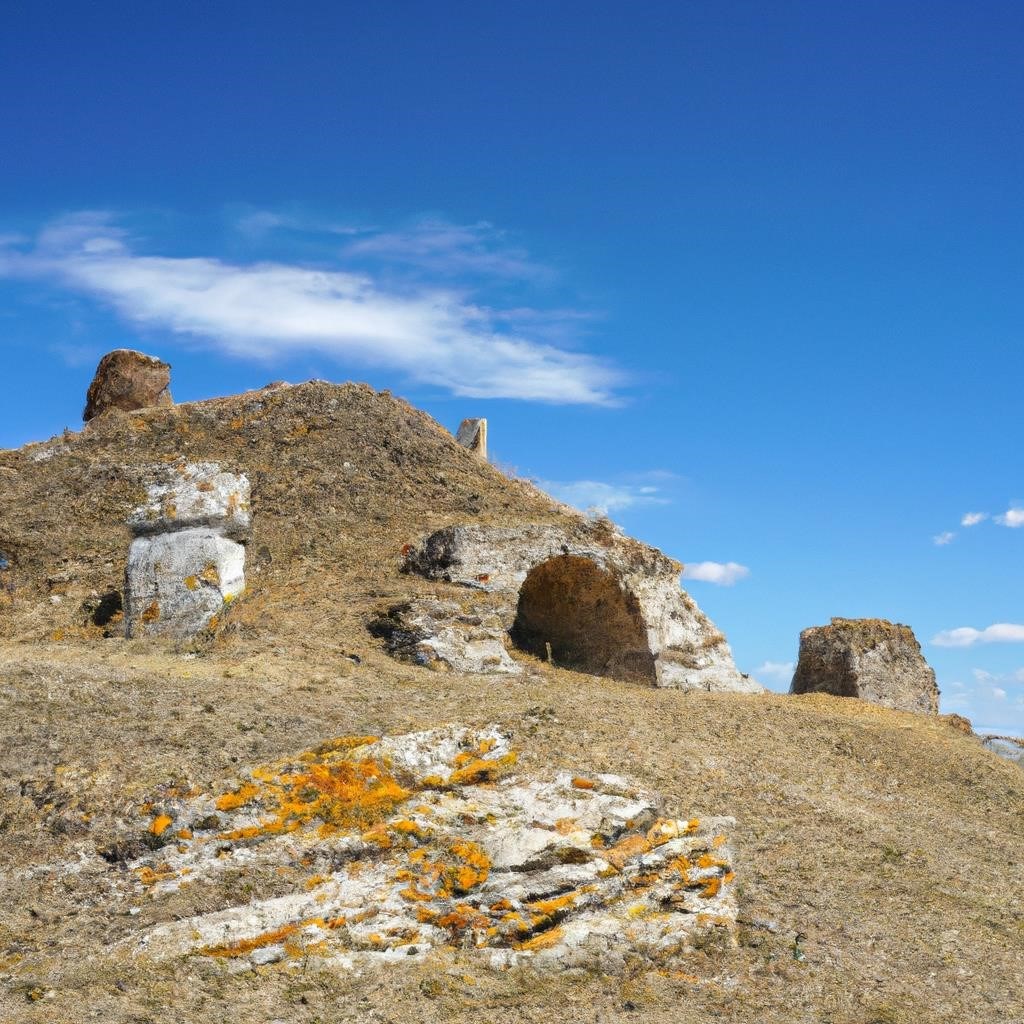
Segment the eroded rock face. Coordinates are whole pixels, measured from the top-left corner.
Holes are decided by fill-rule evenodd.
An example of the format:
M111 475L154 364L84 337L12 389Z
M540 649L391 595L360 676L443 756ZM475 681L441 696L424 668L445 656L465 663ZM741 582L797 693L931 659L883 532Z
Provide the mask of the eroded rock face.
M839 696L856 697L894 709L937 714L939 694L934 672L927 664L912 630L907 626L878 619L855 619L833 618L828 626L810 627L801 633L798 665L791 684L790 693L824 692Z
M507 631L499 616L489 609L467 608L456 601L414 600L394 606L371 622L370 632L386 641L390 653L397 658L418 665L466 673L498 673L519 674L523 669L510 657L506 647Z
M127 412L150 407L173 405L170 389L170 365L157 358L129 349L118 349L106 354L99 363L93 380L89 386L83 420L88 421L113 409Z
M546 659L564 667L626 679L635 679L666 687L720 691L761 692L762 686L736 669L727 641L679 585L681 566L658 551L594 524L571 532L555 526L537 525L516 528L469 526L450 527L434 533L407 554L407 569L433 579L487 592L497 599L497 612L515 642L525 650Z
M145 889L157 906L186 882L193 891L216 887L225 874L250 876L258 894L248 903L155 926L127 943L138 953L158 960L194 954L240 964L284 962L296 969L315 962L348 968L373 959L404 963L453 948L475 950L497 968L520 961L620 971L627 957L664 965L715 933L728 948L737 914L727 833L733 820L666 817L660 798L613 774L585 778L559 771L541 779L513 775L516 756L508 735L495 725L478 731L452 726L426 732L390 737L344 737L244 774L242 781L219 795L173 790L155 796L139 827L159 849L129 863L128 881L115 881L128 899ZM292 892L261 900L258 880L272 874L289 882Z
M1024 769L1024 738L997 736L986 736L981 740L986 749Z
M125 609L126 634L131 638L150 635L191 636L215 626L224 606L244 591L245 544L251 526L248 478L225 472L215 463L195 463L155 468L146 503L132 513L128 523L136 535L130 547L126 572Z

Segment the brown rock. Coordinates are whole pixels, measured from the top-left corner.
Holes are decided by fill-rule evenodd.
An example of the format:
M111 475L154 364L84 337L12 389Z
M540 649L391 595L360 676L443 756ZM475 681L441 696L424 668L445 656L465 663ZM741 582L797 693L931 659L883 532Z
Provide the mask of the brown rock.
M156 406L165 406L174 404L169 390L170 365L154 357L130 349L119 349L106 354L101 360L88 390L83 420L88 421L113 409L129 411Z
M830 625L805 629L800 636L799 660L790 689L791 693L825 692L838 696L856 697L894 709L935 714L938 709L938 691L933 670L927 665L918 642L909 627L879 619L855 619L833 618Z

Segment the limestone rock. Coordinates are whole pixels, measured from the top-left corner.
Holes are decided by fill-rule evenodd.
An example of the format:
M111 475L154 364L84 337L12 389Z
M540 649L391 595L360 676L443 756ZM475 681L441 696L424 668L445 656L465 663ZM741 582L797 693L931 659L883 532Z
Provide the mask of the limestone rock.
M155 406L166 406L174 404L169 390L170 376L170 365L154 357L129 349L118 349L106 354L101 360L88 390L83 420L88 421L113 409L129 412Z
M462 445L478 456L482 461L487 461L487 419L464 419L461 423L456 434L456 440Z
M935 714L938 710L938 691L934 672L927 664L912 630L907 626L878 619L855 619L833 618L830 625L808 628L801 633L798 665L791 684L790 693L824 692L839 696L856 697L894 709Z
M162 635L189 637L209 627L227 604L244 590L245 539L250 531L249 484L246 476L226 473L216 463L184 463L153 468L146 501L129 516L129 524L136 536L130 547L126 571L125 602L126 636L133 637Z
M621 971L629 961L667 967L699 941L702 949L731 947L736 914L732 860L727 835L733 820L667 817L660 797L615 774L582 777L563 770L535 778L513 775L516 758L509 735L494 725L478 730L449 726L425 732L389 737L342 737L274 763L251 769L220 795L172 790L154 795L138 827L149 837L174 836L173 840L111 875L111 884L124 902L137 902L141 889L158 907L184 883L214 893L229 874L256 891L250 902L155 926L125 941L129 951L158 961L192 954L231 961L273 961L282 947L286 963L347 968L371 962L404 964L455 949L473 951L497 968L520 962ZM293 891L260 899L258 886L279 869Z
M535 656L551 660L562 667L673 688L762 693L762 686L736 669L727 641L679 585L681 565L657 551L594 523L571 529L539 524L517 528L458 526L436 531L408 553L406 568L429 578L487 592L497 600L497 610L516 645Z
M181 463L167 467L155 467L151 472L153 479L149 485L146 502L130 514L128 523L136 535L153 534L197 527L206 527L237 540L245 540L251 527L250 508L250 485L246 475L224 472L217 463L202 462L198 463Z
M192 528L173 532L135 538L130 546L126 576L126 627L129 638L153 635L190 636L202 631L244 588L245 549L242 545L207 528Z
M386 640L389 651L397 658L424 666L444 668L466 673L519 673L523 670L509 655L505 645L507 633L499 616L486 610L467 610L456 601L410 601L394 606L371 622L370 632Z

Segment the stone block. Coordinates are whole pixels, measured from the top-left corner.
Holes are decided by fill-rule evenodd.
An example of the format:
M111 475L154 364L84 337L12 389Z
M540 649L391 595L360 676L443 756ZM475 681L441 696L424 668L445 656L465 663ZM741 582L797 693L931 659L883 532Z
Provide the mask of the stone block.
M244 590L245 549L243 545L208 528L199 527L137 538L131 543L126 574L126 628L128 637L160 635L187 637L209 627L224 605Z
M245 540L251 528L250 505L250 485L246 475L224 472L217 463L200 462L156 468L153 481L148 485L147 501L129 516L128 523L135 535L153 534L197 527L206 527L237 540Z
M462 421L456 434L456 440L463 446L475 454L483 461L487 461L487 420L480 418L469 418Z
M912 630L908 626L879 619L855 619L833 618L829 625L808 628L801 633L798 663L789 692L796 694L819 692L846 697L855 697L898 710L937 714L939 693L934 672L927 664Z

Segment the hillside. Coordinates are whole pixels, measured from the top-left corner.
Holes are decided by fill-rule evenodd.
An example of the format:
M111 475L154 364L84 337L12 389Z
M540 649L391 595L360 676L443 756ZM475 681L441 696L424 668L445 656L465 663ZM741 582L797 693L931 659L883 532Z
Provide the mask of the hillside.
M101 417L79 433L0 454L0 552L10 564L0 575L0 843L5 914L0 920L0 1021L445 1021L586 1020L866 1023L1024 1019L1024 773L940 716L914 715L828 696L687 692L578 672L519 651L519 675L476 675L396 661L367 624L395 603L456 591L406 569L408 550L442 527L552 525L581 538L596 528L533 488L477 460L424 413L364 386L310 382L206 402ZM305 887L314 869L300 860L253 868L240 864L162 896L130 880L148 826L139 809L173 793L230 792L249 771L344 736L375 737L428 730L449 723L510 733L523 778L543 778L557 767L584 779L619 773L665 795L666 813L683 818L729 816L737 911L736 945L707 941L668 965L645 957L568 972L525 963L497 970L465 948L340 970L306 958L237 969L225 959L179 956L159 961L131 956L129 945L148 930ZM252 520L244 593L215 628L194 639L124 639L114 607L103 598L122 590L129 539L125 519L145 498L148 466L213 461L251 480Z

